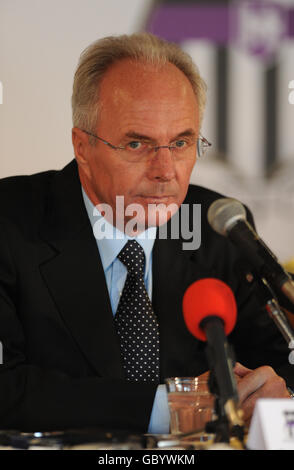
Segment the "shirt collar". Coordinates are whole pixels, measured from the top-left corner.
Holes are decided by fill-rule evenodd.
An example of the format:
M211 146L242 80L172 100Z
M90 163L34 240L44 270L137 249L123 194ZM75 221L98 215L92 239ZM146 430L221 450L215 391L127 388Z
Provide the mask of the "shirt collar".
M103 231L114 236L107 238L96 239L97 244L101 258L102 264L105 272L115 260L122 249L128 240L136 240L142 247L144 251L146 261L145 272L148 272L150 263L151 255L157 231L157 227L151 227L136 237L129 237L107 221L93 204L82 187L82 193L85 205L91 225L92 225L93 231L95 231L94 225L98 220L103 219Z

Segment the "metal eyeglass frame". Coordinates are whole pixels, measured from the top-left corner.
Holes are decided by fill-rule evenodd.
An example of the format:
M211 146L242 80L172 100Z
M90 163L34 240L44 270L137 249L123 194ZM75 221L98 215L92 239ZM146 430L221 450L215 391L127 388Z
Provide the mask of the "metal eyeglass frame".
M197 140L197 150L199 158L204 155L205 151L212 145L208 140L201 135L200 135ZM115 150L126 150L126 147L115 146L109 142L102 138L97 135L85 130L86 129L81 129L84 133L97 139L104 143L106 145L110 147ZM175 146L171 145L163 145L159 146L150 146L150 149L154 149L156 153L160 148L167 148L170 150L175 148ZM202 146L201 153L200 150L200 146Z

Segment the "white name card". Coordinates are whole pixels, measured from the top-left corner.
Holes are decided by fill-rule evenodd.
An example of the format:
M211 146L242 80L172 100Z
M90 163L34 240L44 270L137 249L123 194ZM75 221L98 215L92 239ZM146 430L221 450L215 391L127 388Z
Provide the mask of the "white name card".
M247 448L254 450L294 450L294 399L259 399L256 403L249 431L247 442Z

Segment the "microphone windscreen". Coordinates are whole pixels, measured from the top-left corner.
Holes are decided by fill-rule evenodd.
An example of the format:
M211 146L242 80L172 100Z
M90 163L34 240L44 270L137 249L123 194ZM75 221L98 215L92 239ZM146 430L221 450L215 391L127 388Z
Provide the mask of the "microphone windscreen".
M239 220L246 221L246 211L244 207L241 202L235 199L231 198L220 198L213 202L210 206L208 210L207 215L208 221L211 227L218 233L222 235L226 236L228 230L230 230Z
M186 291L183 298L183 314L186 325L191 334L202 341L206 341L206 336L204 331L200 325L203 320L210 316L215 316L220 318L224 324L224 330L226 335L230 334L235 325L237 317L237 306L234 294L229 286L219 279L210 278L206 278L197 281L190 285Z

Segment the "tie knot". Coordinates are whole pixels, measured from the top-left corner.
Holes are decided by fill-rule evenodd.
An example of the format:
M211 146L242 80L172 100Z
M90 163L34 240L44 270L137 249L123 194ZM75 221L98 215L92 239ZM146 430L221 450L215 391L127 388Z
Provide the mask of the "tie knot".
M118 255L118 259L125 265L129 273L133 275L142 277L144 276L145 258L144 250L138 242L134 240L129 240L121 251Z

